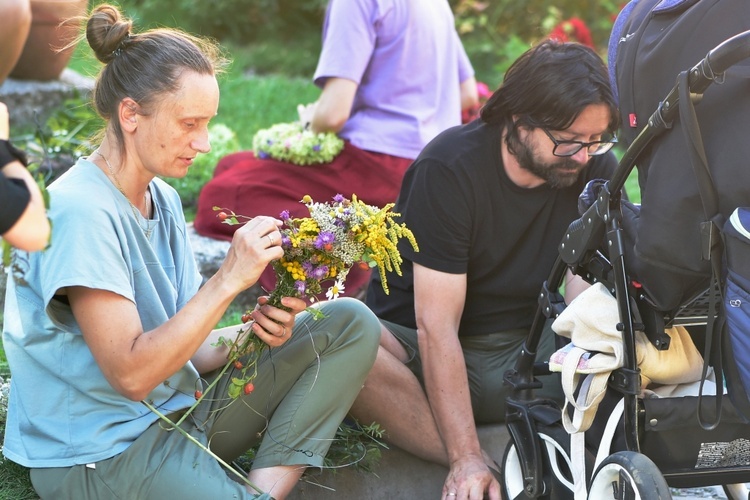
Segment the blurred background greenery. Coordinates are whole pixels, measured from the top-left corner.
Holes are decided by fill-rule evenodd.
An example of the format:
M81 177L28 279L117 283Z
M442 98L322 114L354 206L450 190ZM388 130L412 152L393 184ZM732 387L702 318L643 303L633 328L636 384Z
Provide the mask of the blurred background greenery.
M228 72L220 78L221 104L214 124L226 126L216 129L212 135L212 154L201 156L186 178L168 180L182 195L188 219L192 218L196 200L201 187L210 179L217 160L228 153L240 149L251 149L252 137L261 128L296 119L296 105L314 101L320 93L311 80L317 63L321 42L321 30L327 0L204 0L200 2L181 0L119 0L119 5L140 29L162 26L176 26L188 31L218 39L232 62ZM524 50L547 36L556 28L575 41L575 31L563 22L577 18L586 26L593 46L604 58L611 26L623 3L618 0L530 0L523 2L512 0L449 0L455 15L457 28L480 81L485 82L492 90L498 86L506 69ZM79 154L86 154L86 144L77 144L69 130L76 130L77 137L84 137L99 126L97 118L85 109L76 111L74 116L68 116L75 107L69 103L52 122L57 131L47 128L46 133L58 137L47 141L56 142L57 153L74 146ZM87 76L94 76L101 67L83 41L78 46L69 67ZM26 137L38 143L38 130Z
M198 3L181 0L121 0L120 5L143 27L162 25L171 26L177 25L189 31L213 37L236 49L233 54L244 69L261 74L275 73L310 78L314 70L320 45L320 32L327 0L204 0ZM480 80L484 81L492 87L497 85L509 63L522 51L535 42L547 36L559 22L573 18L581 19L590 30L593 43L600 52L604 52L614 18L625 2L621 0L528 0L521 2L514 0L449 0L455 14L457 27Z

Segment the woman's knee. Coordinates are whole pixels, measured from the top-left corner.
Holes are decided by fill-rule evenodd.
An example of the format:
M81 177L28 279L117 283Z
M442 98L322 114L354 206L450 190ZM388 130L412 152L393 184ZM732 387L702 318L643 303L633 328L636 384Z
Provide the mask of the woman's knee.
M375 353L380 342L381 330L381 323L372 311L361 301L347 297L343 297L321 304L321 310L326 318L330 318L333 327L337 329L339 335L355 341L366 349Z

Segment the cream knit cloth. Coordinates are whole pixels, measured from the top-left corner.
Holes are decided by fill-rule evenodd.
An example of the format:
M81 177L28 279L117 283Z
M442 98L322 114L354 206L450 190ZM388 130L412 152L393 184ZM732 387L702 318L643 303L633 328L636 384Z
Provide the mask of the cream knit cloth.
M621 332L615 326L620 322L616 300L602 283L596 283L573 300L553 323L552 328L557 334L571 339L571 343L551 355L550 370L561 372L566 402L575 408L573 423L568 417L564 408L564 422L569 433L587 430L590 425L598 405L604 395L608 378L611 371L622 366L624 349ZM680 384L700 380L704 361L684 327L673 327L665 332L672 338L668 350L657 350L642 331L636 332L636 358L641 374L643 388L653 384ZM592 374L585 380L577 399L574 394L581 374Z

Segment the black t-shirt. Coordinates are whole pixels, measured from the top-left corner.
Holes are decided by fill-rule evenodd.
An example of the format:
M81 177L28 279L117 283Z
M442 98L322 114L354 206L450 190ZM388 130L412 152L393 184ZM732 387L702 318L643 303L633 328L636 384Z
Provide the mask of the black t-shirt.
M476 120L470 124L445 131L428 145L406 172L394 212L403 214L401 220L413 231L420 249L416 254L405 240L398 246L403 257L402 276L388 273L389 296L384 293L377 273L373 273L366 299L367 305L382 319L415 328L412 262L442 272L467 275L467 294L459 331L460 337L530 327L537 304L538 294L558 255L558 245L570 222L578 218L577 199L587 181L596 178L609 179L618 162L611 153L593 158L576 183L569 188L553 189L546 184L530 189L517 186L506 175L501 158L501 128Z
M0 170L0 236L8 231L18 220L25 210L30 200L30 194L24 181L19 179L11 179L7 177Z

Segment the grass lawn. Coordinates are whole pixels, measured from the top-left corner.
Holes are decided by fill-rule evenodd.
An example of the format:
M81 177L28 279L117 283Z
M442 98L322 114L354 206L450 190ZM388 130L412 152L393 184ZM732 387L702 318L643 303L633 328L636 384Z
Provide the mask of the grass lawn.
M219 75L219 82L221 95L218 115L212 120L212 124L223 124L235 131L242 149L250 149L253 135L260 129L265 128L277 123L292 121L297 118L297 105L310 103L317 99L320 91L312 82L312 69L307 76L296 74L289 76L279 73L258 74L249 62L246 48L232 47L238 57L230 56L231 63L225 74ZM86 76L94 77L102 66L93 56L90 49L84 42L77 46L69 67ZM313 60L313 69L317 56L311 53L307 56Z

